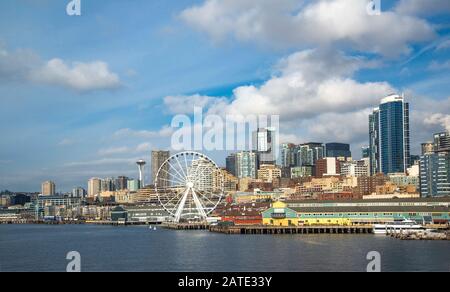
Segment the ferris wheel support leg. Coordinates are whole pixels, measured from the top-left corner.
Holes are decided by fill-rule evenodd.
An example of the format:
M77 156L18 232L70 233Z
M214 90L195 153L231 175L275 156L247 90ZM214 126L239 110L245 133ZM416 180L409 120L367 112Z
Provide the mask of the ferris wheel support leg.
M188 187L185 192L184 194L181 202L177 209L175 216L175 222L178 223L180 222L181 216L185 206L186 202L190 189Z
M202 204L201 203L197 195L194 190L193 188L192 191L193 199L198 211L202 217L202 218L206 220L207 219L207 215Z

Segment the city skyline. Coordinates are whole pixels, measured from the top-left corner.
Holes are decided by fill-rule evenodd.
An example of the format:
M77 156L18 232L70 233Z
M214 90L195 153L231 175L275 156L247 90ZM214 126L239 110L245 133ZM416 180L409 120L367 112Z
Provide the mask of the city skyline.
M427 1L418 6L407 1L391 1L384 3L382 16L368 16L364 5L350 0L317 1L300 7L293 1L282 1L275 7L268 1L248 1L258 9L249 22L242 21L220 28L204 14L212 13L225 24L234 19L245 19L245 5L240 6L237 1L183 1L172 3L165 1L138 1L130 5L117 1L83 3L83 16L78 18L65 15L65 2L4 1L0 5L0 108L2 140L0 144L0 188L16 191L38 191L43 181L56 181L57 191L69 191L78 186L85 186L88 178L125 176L137 178L135 162L140 159L150 162L151 149L170 150L170 121L175 114L192 114L192 105L201 106L209 112L275 114L280 115L280 143L337 142L350 144L355 158L359 158L361 147L368 145L368 116L386 95L404 93L411 106L411 154L420 154L422 143L433 140L432 135L450 129L449 28L444 25L450 12L448 1ZM322 31L324 38L314 37L315 28L324 27L325 12L318 5L339 5L345 13L341 16L333 14L336 30L329 28ZM228 153L207 153L223 167ZM254 23L264 28L274 27L273 21L281 24L272 30L254 31ZM284 21L286 10L299 17ZM348 22L360 22L359 30L352 30ZM305 16L306 8L316 16L313 20ZM147 167L145 181L151 181L150 167ZM386 34L387 28L398 37ZM264 17L269 11L274 18ZM77 79L78 74L86 78Z

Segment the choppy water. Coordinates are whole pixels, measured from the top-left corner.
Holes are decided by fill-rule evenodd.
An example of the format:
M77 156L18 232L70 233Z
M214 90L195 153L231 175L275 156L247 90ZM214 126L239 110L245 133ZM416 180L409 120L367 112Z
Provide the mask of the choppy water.
M65 271L67 263L66 256L69 251L78 251L81 255L82 271L179 271L184 272L195 271L240 272L311 271L365 271L368 263L366 256L369 251L378 251L381 255L382 271L450 271L450 243L446 241L401 241L382 236L366 235L313 235L251 236L214 234L204 231L175 231L160 229L153 231L143 227L117 227L85 225L46 226L40 225L0 225L0 271Z

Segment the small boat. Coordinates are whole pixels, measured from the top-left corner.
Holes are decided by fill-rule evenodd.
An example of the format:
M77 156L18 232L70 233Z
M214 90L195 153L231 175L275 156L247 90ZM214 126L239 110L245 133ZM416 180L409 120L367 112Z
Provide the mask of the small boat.
M389 222L385 224L375 224L373 228L374 235L375 234L381 234L385 235L390 233L413 232L423 231L426 230L423 226L414 221L404 219L406 220L400 221Z

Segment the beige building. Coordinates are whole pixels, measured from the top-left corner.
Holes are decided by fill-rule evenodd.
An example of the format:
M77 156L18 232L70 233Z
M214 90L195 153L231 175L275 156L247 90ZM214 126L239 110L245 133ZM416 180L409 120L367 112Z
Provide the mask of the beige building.
M338 193L343 192L350 191L358 185L358 177L347 177L343 178L335 177L327 177L325 178L317 178L313 179L309 182L306 182L296 187L296 194L303 194L326 193Z
M41 192L43 196L54 196L56 192L56 186L54 182L50 181L47 181L43 183L42 184Z
M261 165L260 169L258 171L258 179L259 179L265 182L272 182L277 179L281 178L282 173L281 169L277 167L274 165Z
M232 192L237 191L239 182L238 178L233 175L227 171L223 169L219 171L215 171L213 174L213 181L214 189L218 189L222 183L223 180L223 187L225 192Z
M88 182L88 197L93 198L99 195L100 195L102 188L102 180L99 178L91 178Z
M165 161L170 158L170 152L168 151L152 151L151 156L152 181L150 182L153 184L155 183L156 175L157 175L159 170ZM169 174L169 167L167 164L163 169L160 174L160 178L162 178L161 182L159 183L168 183L167 179L168 180L170 180Z
M148 203L152 202L153 203L157 203L158 201L158 197L156 191L153 187L146 187L141 189L136 192L138 193L133 194L134 198L133 199L135 203Z

